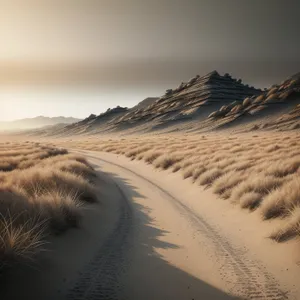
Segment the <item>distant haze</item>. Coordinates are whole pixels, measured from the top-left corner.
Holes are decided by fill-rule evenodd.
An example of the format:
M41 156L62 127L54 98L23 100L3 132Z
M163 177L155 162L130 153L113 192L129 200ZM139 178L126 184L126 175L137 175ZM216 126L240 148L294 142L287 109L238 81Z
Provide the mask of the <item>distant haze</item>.
M80 119L78 119L70 117L56 117L52 118L41 116L40 116L33 118L21 119L13 121L7 122L0 122L0 130L17 130L21 129L23 130L28 129L37 128L54 125L59 124L69 124L74 123L80 121Z
M160 96L167 88L171 88L197 74L202 75L216 69L221 73L227 72L251 85L263 87L279 82L300 70L300 41L298 37L300 1L254 0L249 1L229 0L191 0L187 1L167 0L154 1L108 0L39 0L0 0L0 101L2 105L0 112L0 120L9 120L40 115L50 116L69 115L82 118L91 113L98 114L110 107L119 106L132 106L149 96Z

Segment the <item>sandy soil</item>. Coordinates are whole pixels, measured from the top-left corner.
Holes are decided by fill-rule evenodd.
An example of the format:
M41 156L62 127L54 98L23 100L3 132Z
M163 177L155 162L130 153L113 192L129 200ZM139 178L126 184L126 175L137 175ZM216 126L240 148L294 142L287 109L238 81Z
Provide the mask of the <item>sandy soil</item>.
M299 299L300 295L297 282L299 256L296 241L274 246L273 242L265 237L274 223L262 223L257 215L244 212L217 198L210 191L191 184L188 180L183 181L180 175L156 170L140 162L133 162L126 158L112 154L87 151L79 151L85 154L100 172L99 193L100 204L86 211L82 229L72 231L66 235L55 239L52 245L54 251L47 253L39 263L38 271L25 269L7 282L7 291L5 299L18 299L21 295L33 299L234 299Z

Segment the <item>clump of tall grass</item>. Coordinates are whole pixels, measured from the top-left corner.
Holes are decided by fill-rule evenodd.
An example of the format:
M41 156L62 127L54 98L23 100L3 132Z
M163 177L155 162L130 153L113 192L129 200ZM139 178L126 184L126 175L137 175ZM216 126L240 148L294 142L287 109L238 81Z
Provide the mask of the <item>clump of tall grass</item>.
M181 160L182 158L179 156L171 154L165 154L158 157L153 161L153 165L157 168L161 168L166 170L167 169L173 165L177 162Z
M26 150L14 150L11 144L11 150L3 150L6 148L0 146L3 161L15 162L5 169L2 164L2 172L0 172L0 271L21 262L29 262L42 250L49 234L61 234L69 228L79 226L81 217L83 204L87 202L93 202L97 200L96 193L93 183L95 176L94 170L83 157L68 154L68 150L26 143ZM6 151L8 155L4 155Z

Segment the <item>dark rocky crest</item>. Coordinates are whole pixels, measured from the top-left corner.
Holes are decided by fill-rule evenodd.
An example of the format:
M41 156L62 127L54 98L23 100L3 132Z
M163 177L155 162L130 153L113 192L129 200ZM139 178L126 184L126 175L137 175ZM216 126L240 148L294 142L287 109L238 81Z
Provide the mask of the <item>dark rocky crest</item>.
M126 114L118 120L116 120L116 124L119 128L123 125L137 126L143 122L147 122L149 129L166 127L178 122L193 120L201 121L200 120L207 117L210 113L220 107L233 101L242 102L243 99L248 96L258 95L261 91L252 87L248 87L242 84L241 81L234 79L228 74L221 76L216 70L202 77L198 75L192 78L186 83L182 82L176 89L168 89L165 94L154 102L143 109Z
M242 103L233 102L211 113L208 118L210 119L211 126L217 128L232 125L237 125L238 122L250 123L250 129L282 129L280 130L288 129L299 128L300 124L300 111L299 107L300 103L300 73L298 73L285 80L280 84L274 84L268 89L266 89L257 96L248 97L244 99Z

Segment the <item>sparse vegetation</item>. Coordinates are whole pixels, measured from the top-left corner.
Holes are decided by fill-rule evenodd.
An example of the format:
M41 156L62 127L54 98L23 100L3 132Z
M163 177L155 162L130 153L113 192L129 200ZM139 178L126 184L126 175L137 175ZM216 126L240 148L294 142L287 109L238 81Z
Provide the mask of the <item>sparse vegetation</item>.
M157 168L174 172L181 172L184 179L206 186L211 186L213 191L222 198L251 212L256 211L265 219L281 218L283 226L270 236L276 240L283 241L288 236L294 236L299 235L300 229L299 213L300 209L300 183L299 179L300 171L300 134L296 132L284 133L276 133L253 135L241 135L233 136L209 134L201 138L197 135L187 135L183 137L178 135L164 135L152 137L146 137L105 140L101 140L101 145L95 139L65 142L65 145L90 150L106 151L125 155L133 159L143 160Z
M96 195L92 182L95 174L92 168L83 157L68 154L68 150L27 142L25 143L10 143L0 144L0 271L17 263L32 260L43 248L48 234L60 234L71 227L78 227L81 215L81 208L84 202L96 202Z

